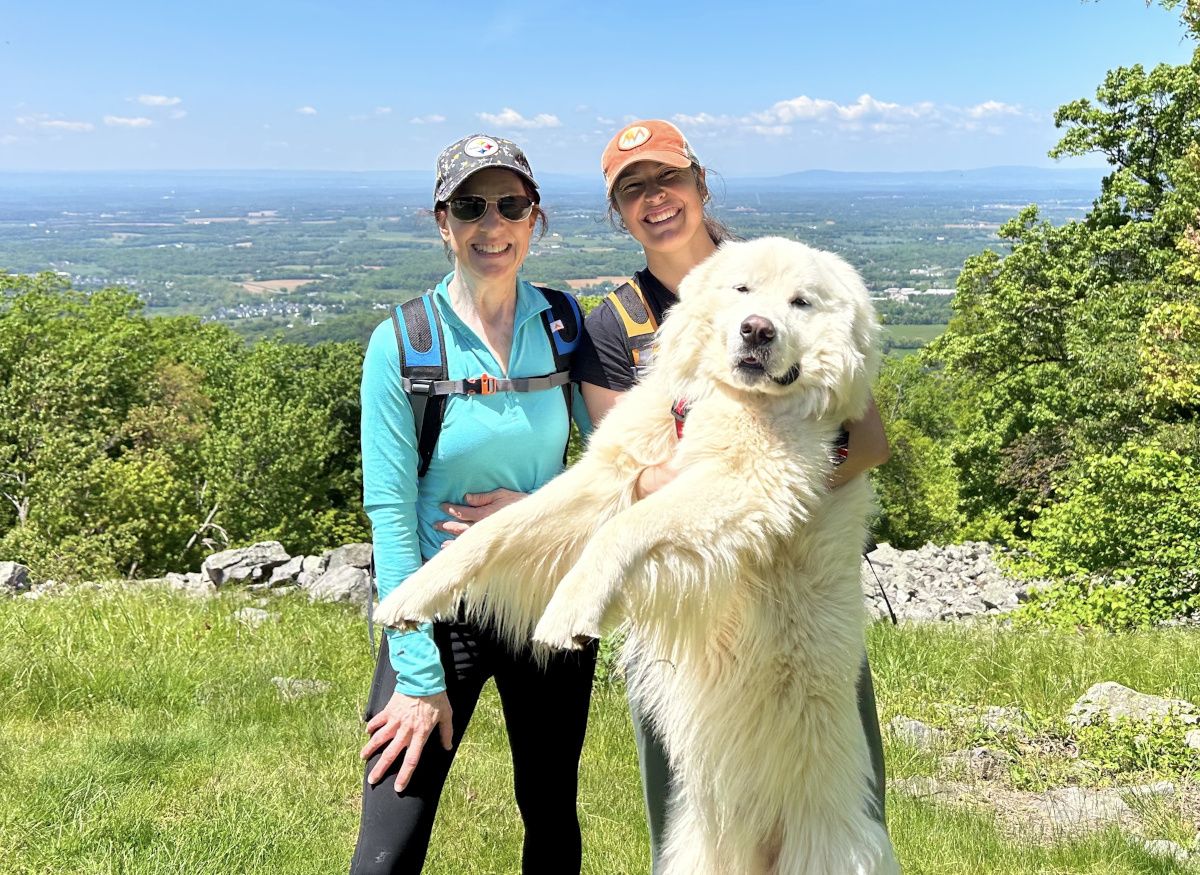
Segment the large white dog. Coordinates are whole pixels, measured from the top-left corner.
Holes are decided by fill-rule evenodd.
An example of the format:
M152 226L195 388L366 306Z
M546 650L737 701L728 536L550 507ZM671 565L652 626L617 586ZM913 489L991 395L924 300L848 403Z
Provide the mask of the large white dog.
M684 279L677 304L661 326L654 363L643 381L623 397L591 438L584 459L533 495L477 524L394 591L376 610L377 621L400 628L437 616L451 617L461 600L475 620L494 623L513 644L533 639L555 647L571 647L623 623L627 631L630 688L660 730L676 777L664 861L668 875L874 875L899 872L887 833L872 815L869 756L855 701L865 623L858 573L870 495L863 477L830 492L831 448L840 423L863 415L876 362L877 321L862 281L842 259L795 242L775 238L725 245ZM657 493L635 502L633 485L641 469L673 456L681 474ZM683 434L677 441L671 407L682 398L690 405Z

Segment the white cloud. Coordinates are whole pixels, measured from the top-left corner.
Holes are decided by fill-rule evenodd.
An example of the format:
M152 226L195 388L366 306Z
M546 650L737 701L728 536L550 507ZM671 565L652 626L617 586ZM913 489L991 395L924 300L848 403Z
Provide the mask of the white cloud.
M976 119L999 115L1023 115L1021 107L993 100L988 100L965 110L969 116Z
M141 128L152 126L153 123L151 119L143 117L122 117L106 115L103 120L105 125L113 127L118 127Z
M800 126L831 126L847 132L859 131L883 135L903 134L919 126L972 131L984 129L981 120L990 121L989 132L996 132L996 123L1002 118L1018 118L1030 115L1018 106L994 100L989 100L967 108L922 101L905 104L881 100L863 93L855 101L843 104L833 100L803 95L774 103L768 108L739 115L701 112L693 114L676 114L672 120L699 136L732 129L769 137L787 136Z
M414 117L410 119L410 124L422 125L427 124L439 124L446 121L446 117L438 114L427 114L429 115Z
M299 114L312 116L317 114L317 111L314 107L307 105L299 107L295 110Z
M0 146L12 145L20 139L14 135L8 134L0 135Z
M527 118L511 108L505 106L499 114L487 113L477 113L477 117L488 124L503 128L524 129L561 127L561 123L556 115L544 113L537 114L531 118Z
M181 119L187 116L187 111L178 109L170 112L169 117L172 119Z
M603 116L596 116L596 122L606 127L614 127L618 124L615 119L610 118Z
M91 132L95 126L90 122L53 119L44 114L39 114L34 116L17 117L16 122L23 126L32 128L74 132Z
M749 127L753 132L766 137L779 137L789 135L792 131L792 126L788 125L756 125Z
M182 98L159 95L142 94L136 98L139 103L147 106L164 107L175 106L182 102Z
M392 107L380 106L374 109L374 114L378 116L389 115L393 112Z
M748 115L743 121L736 116L724 115L717 116L704 112L695 115L683 114L675 114L671 120L677 124L691 128L714 127L726 127L741 124L749 124L753 121ZM626 123L629 123L630 119L626 116Z
M776 102L769 109L751 114L750 118L760 124L786 124L802 121L832 121L842 123L897 120L914 120L929 117L937 112L932 102L924 102L906 105L878 100L868 94L862 94L854 103L840 104L835 101L802 95L792 99Z

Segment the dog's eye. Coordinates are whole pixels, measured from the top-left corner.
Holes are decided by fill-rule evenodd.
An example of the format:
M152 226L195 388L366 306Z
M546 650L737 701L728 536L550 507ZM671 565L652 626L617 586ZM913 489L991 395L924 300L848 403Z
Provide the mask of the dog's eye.
M790 305L797 308L806 308L810 306L810 304L808 300L802 297L798 297L791 300Z
M744 284L740 284L734 287L735 291L742 293L749 293L751 290L748 285Z

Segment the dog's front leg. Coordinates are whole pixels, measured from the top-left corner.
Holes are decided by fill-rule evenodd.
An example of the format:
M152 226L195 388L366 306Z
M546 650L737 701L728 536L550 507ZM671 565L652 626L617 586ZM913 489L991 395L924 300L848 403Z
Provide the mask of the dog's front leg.
M553 588L580 553L584 543L598 524L620 506L622 491L613 472L601 464L584 460L532 495L475 524L398 586L380 605L374 617L384 625L399 628L453 614L462 600L470 615L493 622L514 644L526 641L533 624L545 608Z
M786 536L804 515L804 504L793 495L777 499L770 489L729 489L730 475L718 464L692 464L666 487L611 518L593 536L574 565L560 583L534 632L534 639L554 647L576 648L614 624L614 606L628 582L636 580L661 592L673 591L676 598L706 587L714 577L726 576L739 564L738 556L757 555L772 538Z

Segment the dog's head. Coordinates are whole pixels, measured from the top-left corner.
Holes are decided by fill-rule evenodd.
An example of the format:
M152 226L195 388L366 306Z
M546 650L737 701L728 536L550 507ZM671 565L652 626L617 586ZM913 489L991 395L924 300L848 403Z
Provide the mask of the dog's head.
M655 362L681 394L696 398L699 384L723 384L736 390L795 398L802 404L806 416L833 417L843 421L863 416L878 361L878 323L868 293L857 273L841 257L781 238L765 238L753 241L727 243L688 274L679 287L679 301L661 326Z

